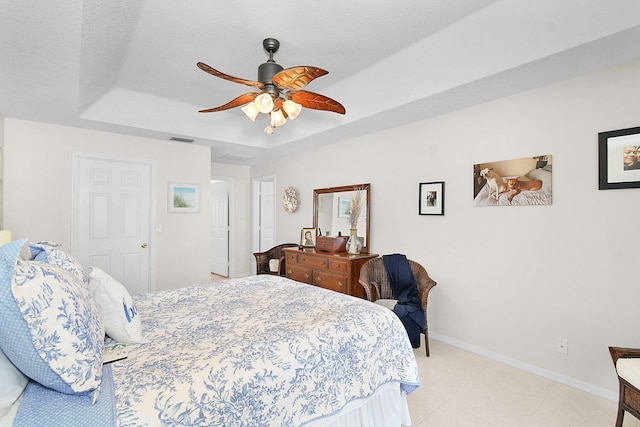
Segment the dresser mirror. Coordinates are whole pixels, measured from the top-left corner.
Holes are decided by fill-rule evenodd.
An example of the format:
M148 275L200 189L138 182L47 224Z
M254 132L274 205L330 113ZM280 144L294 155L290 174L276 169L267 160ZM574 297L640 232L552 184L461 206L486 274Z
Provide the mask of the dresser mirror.
M370 183L366 184L360 184L318 189L314 189L313 208L313 227L320 230L323 236L335 237L339 235L345 236L349 236L350 230L349 216L346 211L350 204L357 188L363 192L361 214L358 221L358 236L362 244L362 252L369 253L370 243Z

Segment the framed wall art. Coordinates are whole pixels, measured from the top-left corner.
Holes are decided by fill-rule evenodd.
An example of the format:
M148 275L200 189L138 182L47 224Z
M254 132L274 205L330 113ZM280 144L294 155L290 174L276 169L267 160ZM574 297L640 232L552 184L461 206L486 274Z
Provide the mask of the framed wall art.
M175 213L195 213L199 212L199 186L196 184L187 184L169 183L168 200L168 212Z
M552 155L548 154L509 160L496 161L492 162L475 164L473 168L473 206L519 206L552 205Z
M599 190L631 188L640 188L640 127L630 128L598 133L599 171Z
M428 182L419 184L419 215L444 215L444 186L445 184L442 180L437 182Z

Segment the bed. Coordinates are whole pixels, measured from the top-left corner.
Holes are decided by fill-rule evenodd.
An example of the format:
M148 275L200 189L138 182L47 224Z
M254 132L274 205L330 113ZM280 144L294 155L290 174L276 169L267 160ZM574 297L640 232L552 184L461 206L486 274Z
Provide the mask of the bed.
M474 206L515 206L538 205L550 205L552 202L552 189L551 185L552 177L551 164L543 168L530 170L523 176L507 176L502 178L505 183L508 178L518 178L522 180L539 180L543 182L541 190L531 191L523 191L516 195L509 201L511 190L500 194L497 201L489 186L486 182L474 199Z
M140 321L140 343L127 343L127 358L102 366L100 387L89 392L61 393L31 380L22 396L2 422L17 425L53 425L184 426L388 426L411 425L405 396L420 385L415 357L402 324L392 312L367 301L273 275L259 275L131 297L123 306ZM106 345L115 341L107 336ZM6 341L0 340L4 352Z

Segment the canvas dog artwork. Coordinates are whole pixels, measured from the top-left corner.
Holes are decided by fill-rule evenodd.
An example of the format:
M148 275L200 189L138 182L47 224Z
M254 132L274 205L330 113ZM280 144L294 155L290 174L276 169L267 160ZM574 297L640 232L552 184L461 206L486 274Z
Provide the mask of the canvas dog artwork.
M552 204L552 175L553 167L551 154L512 159L473 164L473 206L519 206L548 205Z
M487 182L491 190L490 195L491 196L498 200L500 194L508 191L507 186L502 177L496 172L490 168L485 168L481 170L480 174Z

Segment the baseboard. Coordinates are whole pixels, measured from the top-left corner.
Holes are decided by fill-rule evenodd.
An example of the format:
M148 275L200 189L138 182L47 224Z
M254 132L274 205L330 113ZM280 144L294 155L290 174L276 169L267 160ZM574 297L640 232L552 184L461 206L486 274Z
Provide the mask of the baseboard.
M513 358L507 357L501 354L442 335L429 331L429 338L436 340L497 361L540 376L547 378L562 384L587 392L606 399L616 402L618 401L618 393L551 371L529 364Z

